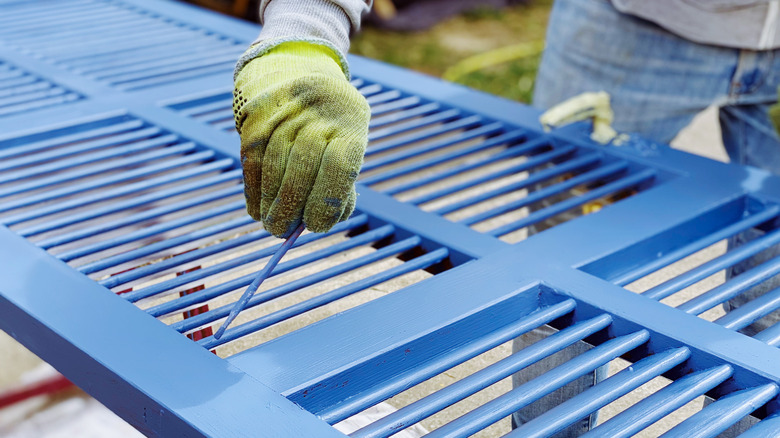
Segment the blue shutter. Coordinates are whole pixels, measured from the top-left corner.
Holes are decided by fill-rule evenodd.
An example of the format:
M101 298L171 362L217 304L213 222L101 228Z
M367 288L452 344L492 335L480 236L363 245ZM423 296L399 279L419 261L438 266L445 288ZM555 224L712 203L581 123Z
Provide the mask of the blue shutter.
M244 214L237 136L232 124L230 83L234 60L256 35L257 27L169 1L133 0L0 1L0 326L138 429L150 435L190 436L344 436L331 425L395 396L405 407L353 435L383 438L436 414L579 340L595 347L533 381L462 412L429 436L469 436L597 367L621 359L630 365L592 389L546 413L509 436L546 436L652 381L666 384L594 430L594 436L627 436L644 431L672 411L685 417L669 436L714 436L752 412L762 420L747 435L763 437L780 430L777 407L780 324L749 338L738 331L780 307L776 290L715 318L712 309L779 274L780 264L775 258L685 301L674 299L685 288L713 277L778 242L780 179L756 170L713 162L634 137L620 147L592 144L583 123L545 134L531 108L366 59L352 58L353 84L368 98L373 110L369 147L359 185L358 212L324 235L304 234L225 336L216 341L210 333L280 242ZM516 337L547 323L561 330L537 344L493 362L446 387L437 383L454 367L470 364ZM715 245L723 254L681 273L678 262ZM705 394L718 400L699 412L681 411L681 406ZM725 239L746 230L757 239L726 250ZM528 228L550 218L561 224L527 238ZM428 384L424 398L406 401L407 389Z

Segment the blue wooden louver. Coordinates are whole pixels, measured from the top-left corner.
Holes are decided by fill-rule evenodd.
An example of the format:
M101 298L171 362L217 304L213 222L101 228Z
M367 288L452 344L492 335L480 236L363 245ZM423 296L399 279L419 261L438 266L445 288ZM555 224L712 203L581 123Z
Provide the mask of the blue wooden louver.
M217 341L211 334L279 243L245 215L230 101L232 61L256 35L258 27L175 3L149 0L0 0L0 269L0 326L144 433L154 436L345 436L331 426L542 325L553 324L560 332L412 402L354 433L354 437L386 437L431 416L581 339L596 347L430 432L433 437L469 436L597 367L621 357L632 365L509 435L546 437L656 378L670 383L597 427L590 436L632 436L704 393L717 400L670 430L668 437L714 436L751 413L761 420L744 436L765 437L779 432L780 324L750 337L738 332L780 307L777 289L711 321L706 312L779 274L780 260L772 259L686 301L674 300L679 292L779 243L780 179L757 170L713 162L637 138L620 147L593 145L583 124L544 134L533 109L365 59L352 58L353 83L372 104L371 140L360 182L358 212L325 235L304 234L233 326ZM759 237L679 275L657 277L678 261L748 229ZM564 223L526 239L527 228L551 217Z
M0 117L23 113L49 106L54 106L77 100L81 98L79 94L40 78L36 75L5 62L0 61Z

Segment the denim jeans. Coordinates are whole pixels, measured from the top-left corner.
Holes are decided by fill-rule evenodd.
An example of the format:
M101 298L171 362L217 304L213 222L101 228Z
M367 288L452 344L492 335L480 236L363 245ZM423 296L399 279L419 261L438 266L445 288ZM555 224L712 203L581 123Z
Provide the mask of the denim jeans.
M583 92L605 90L611 95L615 118L613 126L617 131L634 133L667 144L700 112L711 105L718 105L723 142L732 162L758 167L780 175L780 140L768 117L768 109L777 99L777 90L780 83L780 50L758 52L697 44L679 37L648 21L619 13L608 0L556 0L548 27L546 48L536 80L534 106L545 109ZM564 391L556 392L513 414L513 424L522 424L586 389L605 377L607 370L603 368L574 382ZM581 343L512 376L516 387L589 348L586 344ZM595 413L556 435L560 437L580 436L596 422ZM515 340L514 349L518 351L554 329L544 327ZM763 285L726 304L727 310L770 289ZM732 276L754 265L757 261L748 261L728 271ZM538 231L555 224L539 224ZM743 235L736 238L744 240L753 237Z

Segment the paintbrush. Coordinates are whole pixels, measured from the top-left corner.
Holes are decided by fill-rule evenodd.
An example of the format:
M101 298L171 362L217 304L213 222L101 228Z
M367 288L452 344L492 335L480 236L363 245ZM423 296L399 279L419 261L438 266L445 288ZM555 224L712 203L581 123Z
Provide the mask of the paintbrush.
M242 311L246 308L250 299L265 280L269 276L280 260L294 244L305 228L302 222L285 241L273 255L261 271L257 275L240 298L234 305L225 321L214 335L214 339L220 339L229 325L238 315Z

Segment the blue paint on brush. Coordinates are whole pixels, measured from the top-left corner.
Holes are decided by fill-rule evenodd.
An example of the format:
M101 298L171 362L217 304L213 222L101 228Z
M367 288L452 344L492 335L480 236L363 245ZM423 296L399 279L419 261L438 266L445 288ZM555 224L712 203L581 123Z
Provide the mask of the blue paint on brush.
M303 223L301 223L274 254L262 270L258 274L241 297L236 303L224 323L214 335L214 339L220 339L231 322L237 317L239 313L245 309L249 301L260 286L270 274L276 266L280 260L294 244L303 231L305 227Z

